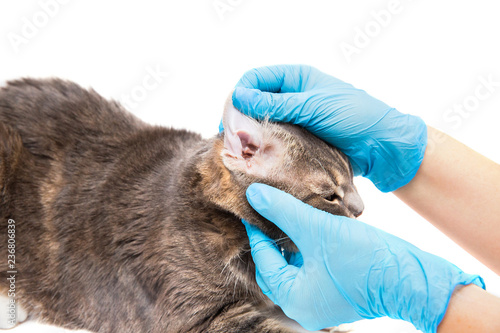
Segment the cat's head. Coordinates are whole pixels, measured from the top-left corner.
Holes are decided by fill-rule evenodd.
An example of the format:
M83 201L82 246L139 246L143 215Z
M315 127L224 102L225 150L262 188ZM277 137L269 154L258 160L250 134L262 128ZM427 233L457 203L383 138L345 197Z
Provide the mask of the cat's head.
M223 118L224 131L223 135L224 145L220 152L220 158L230 174L230 183L234 190L233 195L227 208L240 217L256 225L272 238L277 239L285 236L279 229L254 211L248 203L245 196L246 187L255 182L268 184L291 194L297 198L312 206L332 214L357 218L363 211L363 203L353 183L353 173L348 158L336 148L326 143L302 128L295 125L265 121L259 122L243 114L234 108L230 95L226 103Z

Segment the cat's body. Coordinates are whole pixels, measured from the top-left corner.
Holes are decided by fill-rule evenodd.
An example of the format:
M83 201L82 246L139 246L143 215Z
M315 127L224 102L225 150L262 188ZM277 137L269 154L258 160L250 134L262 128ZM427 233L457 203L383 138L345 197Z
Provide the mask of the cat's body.
M246 234L239 218L244 218L260 227L276 239L284 235L251 209L245 200L244 191L251 182L262 181L281 188L322 209L344 215L356 215L349 206L326 209L296 182L286 183L266 172L269 179L238 169L227 154L222 135L206 141L191 132L147 125L124 111L118 104L106 101L93 91L87 91L72 83L58 80L24 80L12 82L0 92L0 247L3 258L7 258L7 223L15 220L16 300L33 318L56 325L104 332L294 332L282 323L282 314L261 292L256 282ZM352 175L345 157L330 147L332 160L338 159L337 165L326 167L340 170L347 185L352 183ZM7 296L9 269L6 259L0 261L0 296ZM287 133L302 133L301 129L288 125ZM313 174L318 170L317 166L301 172Z

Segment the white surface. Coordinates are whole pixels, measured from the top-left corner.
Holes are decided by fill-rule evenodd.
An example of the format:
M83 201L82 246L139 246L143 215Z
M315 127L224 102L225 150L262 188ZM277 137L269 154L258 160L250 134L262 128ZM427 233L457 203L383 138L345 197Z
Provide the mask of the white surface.
M304 63L312 65L355 85L404 112L416 114L432 125L439 127L496 162L500 162L500 130L500 86L466 116L446 110L471 99L480 83L480 77L493 76L494 80L500 81L500 64L498 5L495 1L419 1L401 0L398 14L391 14L391 21L378 31L372 11L390 9L390 1L368 0L359 1L221 0L235 5L221 19L213 6L214 0L168 1L71 1L50 10L52 15L45 23L42 5L34 0L4 2L0 3L0 81L26 76L60 76L93 88L105 96L122 100L122 94L139 93L143 84L147 87L145 96L132 111L145 121L194 130L208 137L216 133L226 95L245 71L253 67L283 63ZM361 219L407 240L428 251L446 258L468 272L482 274L490 292L500 295L500 278L469 255L390 194L379 193L368 180L357 179L358 188L365 201L366 209ZM382 319L358 324L358 332L415 332L409 326L396 321ZM371 40L348 62L341 50L341 45L353 44L357 29L373 28ZM33 22L44 26L36 31L15 51L9 39L14 34L20 35L27 20ZM9 332L15 333L30 332L55 332L55 329L28 323ZM158 77L158 84L147 76L156 69L169 73Z

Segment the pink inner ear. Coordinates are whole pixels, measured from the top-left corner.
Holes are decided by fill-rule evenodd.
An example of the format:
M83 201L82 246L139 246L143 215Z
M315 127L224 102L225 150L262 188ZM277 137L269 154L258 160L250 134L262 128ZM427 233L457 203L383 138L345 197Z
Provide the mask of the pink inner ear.
M236 134L237 134L241 142L242 152L241 154L243 158L248 159L254 156L257 151L258 151L259 147L259 142L256 142L248 132L243 130L239 130Z
M232 94L227 99L223 115L224 135L224 142L225 154L237 159L243 159L248 161L255 156L261 146L262 134L262 128L259 123L235 109L232 103Z

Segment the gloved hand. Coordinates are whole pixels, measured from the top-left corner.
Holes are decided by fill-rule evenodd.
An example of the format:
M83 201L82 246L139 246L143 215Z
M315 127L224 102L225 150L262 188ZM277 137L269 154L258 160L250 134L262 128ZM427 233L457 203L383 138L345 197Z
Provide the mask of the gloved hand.
M484 288L484 284L480 276L464 274L460 269L443 259L423 251L405 241L359 221L334 215L318 210L279 190L263 184L252 184L247 191L247 199L255 210L282 229L298 247L300 252L287 259L281 255L274 242L255 227L245 223L256 268L257 281L263 292L291 318L297 321L306 329L315 330L361 319L387 316L408 321L424 332L435 332L445 313L450 298L457 285L474 283Z
M365 92L309 66L297 65L283 65L253 69L246 73L237 84L232 96L234 106L243 113L258 119L262 119L269 115L271 120L289 122L303 126L312 133L342 150L350 159L355 175L362 175L368 178L383 192L389 192L407 184L415 175L423 159L427 141L427 129L425 123L418 117L401 113L369 95Z

